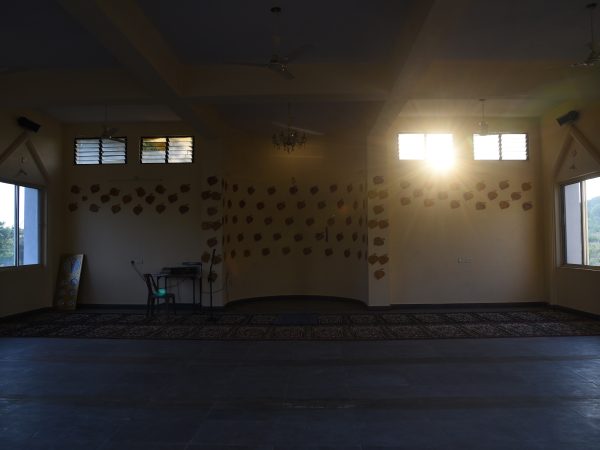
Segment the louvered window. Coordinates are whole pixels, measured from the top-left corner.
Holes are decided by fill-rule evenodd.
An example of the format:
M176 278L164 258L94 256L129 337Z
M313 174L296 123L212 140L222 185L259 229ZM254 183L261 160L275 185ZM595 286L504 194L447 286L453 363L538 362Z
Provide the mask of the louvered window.
M141 163L193 163L193 153L194 141L193 137L187 136L167 136L163 137L143 137L141 141Z
M79 138L75 139L75 165L81 165L112 164L126 164L126 137L121 137L113 139L93 138Z
M398 154L400 160L420 160L433 161L431 160L454 158L454 152L453 135L446 133L400 133L398 136Z
M522 133L518 134L491 134L483 135L473 134L474 154L474 160L528 160L528 143L527 134Z

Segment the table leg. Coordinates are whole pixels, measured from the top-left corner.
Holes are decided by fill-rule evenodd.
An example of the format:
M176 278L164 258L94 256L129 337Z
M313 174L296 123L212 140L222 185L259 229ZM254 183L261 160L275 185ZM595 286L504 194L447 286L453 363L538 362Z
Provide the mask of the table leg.
M196 285L195 278L192 278L191 277L193 290L192 301L193 302L192 309L194 313L196 310Z

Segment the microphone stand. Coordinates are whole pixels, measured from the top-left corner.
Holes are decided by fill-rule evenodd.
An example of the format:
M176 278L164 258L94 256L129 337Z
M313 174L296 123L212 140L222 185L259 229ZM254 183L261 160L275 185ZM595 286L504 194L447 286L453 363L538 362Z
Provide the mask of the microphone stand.
M208 278L209 284L209 297L210 301L209 306L209 315L208 320L213 321L217 319L213 315L213 271L214 261L216 249L213 249L211 258L211 262L209 268Z
M134 260L131 260L130 263L133 269L137 274L141 280L145 283L145 279L142 274L139 270Z

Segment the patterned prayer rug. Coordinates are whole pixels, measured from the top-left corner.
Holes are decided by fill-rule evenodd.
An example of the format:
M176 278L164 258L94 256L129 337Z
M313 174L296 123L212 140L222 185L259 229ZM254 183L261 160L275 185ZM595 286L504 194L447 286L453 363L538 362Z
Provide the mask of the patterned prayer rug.
M306 314L241 314L215 313L212 318L205 314L189 314L168 315L161 313L151 317L136 313L67 312L48 311L33 313L0 320L0 337L48 337L73 338L232 340L384 340L417 339L479 338L600 335L600 320L574 312L548 308L534 311L520 310L497 312L457 312L439 313L381 312Z

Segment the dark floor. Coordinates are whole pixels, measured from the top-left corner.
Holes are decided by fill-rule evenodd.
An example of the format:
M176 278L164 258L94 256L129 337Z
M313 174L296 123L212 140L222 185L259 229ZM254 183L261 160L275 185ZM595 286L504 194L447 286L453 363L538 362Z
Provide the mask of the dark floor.
M0 338L0 449L202 449L207 450L292 449L368 450L397 449L598 449L600 440L600 337L475 339L360 342L224 342Z

